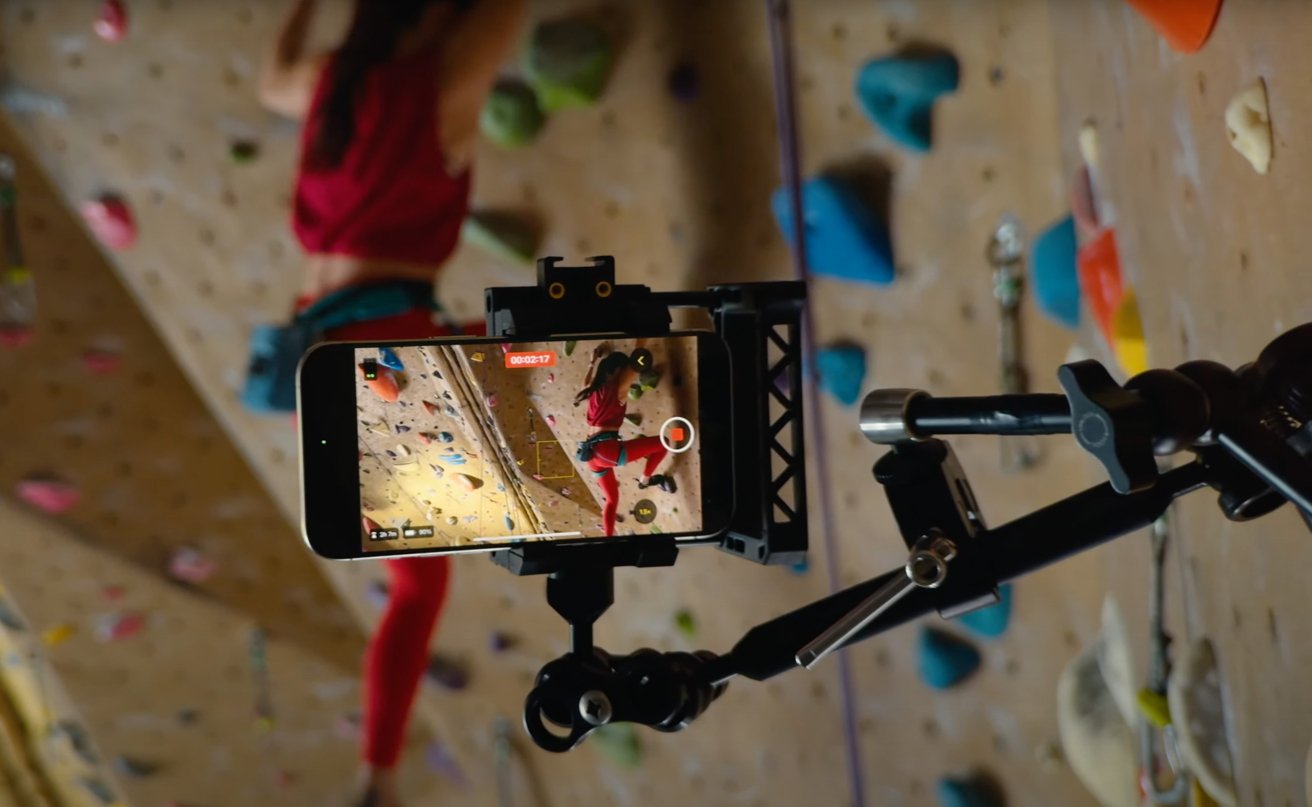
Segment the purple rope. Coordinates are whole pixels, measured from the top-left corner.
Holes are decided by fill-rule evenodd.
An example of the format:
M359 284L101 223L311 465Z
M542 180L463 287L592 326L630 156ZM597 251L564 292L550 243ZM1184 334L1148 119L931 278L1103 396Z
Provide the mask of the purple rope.
M793 69L790 8L788 0L766 0L772 56L773 82L782 167L793 226L792 260L796 277L809 287L811 277L806 257L806 241L803 212L800 164L800 151L793 86ZM855 705L856 701L850 659L845 649L835 653L839 674L845 748L853 807L865 807L865 792ZM823 421L818 407L813 405L807 410L817 465L817 483L821 496L821 526L827 562L826 567L828 585L831 593L839 591L839 551L828 497L830 490ZM815 338L813 320L807 311L802 318L804 366L815 369ZM813 373L807 373L806 392L813 402L818 402L818 387Z

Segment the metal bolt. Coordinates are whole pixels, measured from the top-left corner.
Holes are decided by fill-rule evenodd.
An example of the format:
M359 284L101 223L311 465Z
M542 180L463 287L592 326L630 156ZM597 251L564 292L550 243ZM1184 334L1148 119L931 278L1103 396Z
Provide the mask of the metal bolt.
M595 726L600 726L608 724L613 716L613 709L609 698L602 692L595 690L590 690L582 695L579 702L579 713L587 722Z

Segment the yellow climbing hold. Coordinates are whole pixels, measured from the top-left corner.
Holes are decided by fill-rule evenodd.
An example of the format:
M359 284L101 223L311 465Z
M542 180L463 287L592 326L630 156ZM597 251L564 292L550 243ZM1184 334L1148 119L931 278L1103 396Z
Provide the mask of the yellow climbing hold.
M1211 798L1211 797L1196 778L1191 780L1190 795L1190 803L1191 807L1220 807L1217 801Z
M1159 729L1164 728L1171 723L1170 711L1166 696L1147 689L1143 689L1138 692L1137 699L1137 704L1142 715L1154 726Z
M1250 86L1233 97L1225 111L1225 123L1229 142L1252 166L1257 173L1264 175L1268 173L1272 155L1272 136L1267 94L1264 82L1259 78Z
M1120 304L1112 317L1111 328L1112 346L1119 364L1128 375L1136 375L1148 369L1146 345L1140 312L1136 296L1133 290L1127 288Z
M72 637L77 631L76 626L68 623L61 623L50 628L42 633L42 640L45 645L49 647L57 646Z

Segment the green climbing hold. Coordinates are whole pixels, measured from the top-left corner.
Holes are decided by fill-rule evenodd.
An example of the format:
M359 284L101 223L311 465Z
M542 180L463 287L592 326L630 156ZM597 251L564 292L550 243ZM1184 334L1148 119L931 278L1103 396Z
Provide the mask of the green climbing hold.
M697 633L697 629L695 619L691 612L685 609L678 612L675 616L675 626L683 635L690 639L695 639Z
M626 723L613 723L597 728L590 736L590 740L599 751L614 763L623 767L636 768L641 764L643 753L641 744L632 724Z
M229 150L229 156L234 163L241 164L249 163L255 160L259 152L259 148L256 142L249 140L236 140L230 143Z
M543 111L549 113L572 107L590 106L600 97L613 61L613 47L605 32L593 24L579 20L559 20L541 23L534 30L524 62L525 73Z
M631 400L636 401L640 399L644 393L643 387L638 384L632 384L628 391L628 398Z
M524 146L533 140L544 125L545 118L533 88L518 79L502 79L492 90L480 114L480 130L490 141L504 148L516 148Z
M521 217L506 213L490 212L473 212L466 218L461 231L463 239L498 258L519 263L532 264L537 250L537 233L533 225Z
M568 358L570 355L571 357L577 346L577 340L567 340L565 344L565 354Z

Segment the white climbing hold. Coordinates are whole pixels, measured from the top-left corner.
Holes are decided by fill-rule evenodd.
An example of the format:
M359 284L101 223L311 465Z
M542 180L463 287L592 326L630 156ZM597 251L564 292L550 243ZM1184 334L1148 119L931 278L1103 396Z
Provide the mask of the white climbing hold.
M1100 152L1100 145L1098 131L1096 124L1092 119L1088 119L1082 125L1078 134L1078 146L1083 161L1090 170L1096 170L1099 164Z
M1236 95L1227 106L1225 112L1225 121L1229 142L1246 159L1259 174L1267 175L1272 157L1272 136L1267 94L1264 82L1259 78L1250 86Z
M1103 602L1101 631L1095 647L1100 671L1127 725L1136 725L1141 716L1137 706L1136 666L1125 620L1118 601L1110 594Z
M1222 807L1234 807L1238 802L1235 786L1233 766L1228 745L1220 674L1210 640L1202 639L1192 643L1173 671L1168 687L1168 702L1177 733L1182 756L1206 792Z

